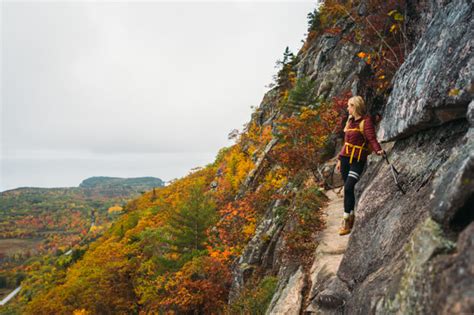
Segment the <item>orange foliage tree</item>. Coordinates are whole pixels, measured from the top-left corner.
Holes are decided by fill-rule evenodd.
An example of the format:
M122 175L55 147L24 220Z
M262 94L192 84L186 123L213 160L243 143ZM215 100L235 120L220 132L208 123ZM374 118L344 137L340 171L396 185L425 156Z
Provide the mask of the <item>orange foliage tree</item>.
M336 133L341 126L340 121L340 114L332 102L323 101L316 106L301 108L301 112L286 118L282 118L277 121L277 126L279 141L275 148L269 153L270 157L289 170L290 174L295 174L302 170L310 170L314 172L319 164L331 156L329 137L332 134Z
M227 266L217 259L210 257L203 256L194 258L183 266L180 271L172 274L162 284L159 290L158 302L158 308L165 311L175 310L179 313L191 312L197 312L200 314L217 314L226 303L228 292L230 286L231 274Z

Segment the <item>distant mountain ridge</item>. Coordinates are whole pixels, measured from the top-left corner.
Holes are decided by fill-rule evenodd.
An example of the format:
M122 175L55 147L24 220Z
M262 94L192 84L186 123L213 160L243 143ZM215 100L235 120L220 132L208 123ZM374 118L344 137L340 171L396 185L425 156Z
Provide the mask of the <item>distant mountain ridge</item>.
M164 186L164 181L159 178L151 177L124 178L114 177L96 176L98 177L91 177L83 180L79 186L81 188L113 187L117 187L132 186L138 187L143 186L147 188L154 187L159 187Z
M29 191L33 190L38 191L55 190L59 190L83 188L134 188L137 190L148 190L157 187L161 187L165 185L165 181L159 178L153 177L119 178L121 177L93 176L82 181L79 186L57 187L45 187L23 186L11 189L0 191L0 194L16 193L20 191Z

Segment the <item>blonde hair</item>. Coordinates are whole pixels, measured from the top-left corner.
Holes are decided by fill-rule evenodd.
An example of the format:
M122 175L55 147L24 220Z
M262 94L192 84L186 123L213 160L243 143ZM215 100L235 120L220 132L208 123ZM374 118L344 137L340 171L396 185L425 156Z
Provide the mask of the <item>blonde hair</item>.
M352 103L354 106L355 111L358 115L363 116L365 116L367 112L366 104L361 96L352 96L348 101L348 103Z

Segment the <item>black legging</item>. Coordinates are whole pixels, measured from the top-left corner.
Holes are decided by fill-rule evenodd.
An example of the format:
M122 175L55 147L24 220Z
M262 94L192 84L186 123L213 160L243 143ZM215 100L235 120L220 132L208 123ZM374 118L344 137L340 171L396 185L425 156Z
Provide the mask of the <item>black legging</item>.
M355 199L354 188L362 173L365 165L365 160L358 161L353 158L352 164L348 164L350 159L351 158L342 156L341 159L341 173L344 183L344 212L349 213L354 210L355 203Z

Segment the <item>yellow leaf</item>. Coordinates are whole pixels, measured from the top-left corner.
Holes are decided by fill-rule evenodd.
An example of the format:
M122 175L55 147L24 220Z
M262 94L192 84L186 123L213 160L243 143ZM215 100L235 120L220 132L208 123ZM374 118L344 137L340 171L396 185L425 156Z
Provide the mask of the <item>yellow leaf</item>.
M459 95L460 91L459 89L455 88L454 88L450 90L448 94L450 96L455 96Z
M397 25L395 24L393 24L390 29L390 32L392 32L396 29Z
M389 12L388 15L390 16L396 13L397 11L398 10L393 10Z
M242 231L246 236L250 236L254 234L256 226L254 223L250 223L250 224L244 226L242 230Z
M396 12L394 16L394 19L397 21L402 21L404 20L404 16L401 14L397 12Z

